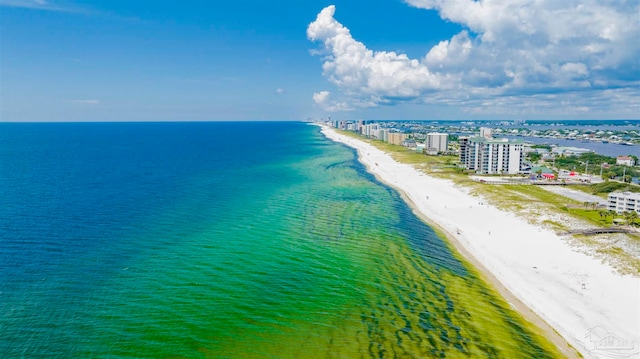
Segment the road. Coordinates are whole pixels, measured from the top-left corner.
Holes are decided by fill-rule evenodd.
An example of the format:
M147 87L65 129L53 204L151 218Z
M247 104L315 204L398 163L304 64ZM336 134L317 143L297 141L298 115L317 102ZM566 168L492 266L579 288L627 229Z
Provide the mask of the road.
M568 188L564 186L558 186L547 185L543 186L538 186L544 189L557 194L582 202L597 202L600 204L607 205L607 200L597 196L586 193L581 191Z

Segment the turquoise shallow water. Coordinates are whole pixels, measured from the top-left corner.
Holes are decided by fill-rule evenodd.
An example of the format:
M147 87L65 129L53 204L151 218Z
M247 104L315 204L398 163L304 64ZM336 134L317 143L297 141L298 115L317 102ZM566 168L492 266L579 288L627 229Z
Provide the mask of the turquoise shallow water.
M395 192L375 181L357 161L354 151L324 138L317 127L298 123L105 123L97 124L0 124L0 201L0 358L100 357L105 358L249 358L554 357L554 349L505 304L430 228L417 219Z

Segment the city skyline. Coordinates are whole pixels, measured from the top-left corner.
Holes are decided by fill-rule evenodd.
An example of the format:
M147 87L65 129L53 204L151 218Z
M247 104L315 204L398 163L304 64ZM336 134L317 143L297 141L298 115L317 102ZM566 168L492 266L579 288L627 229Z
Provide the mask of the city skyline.
M598 2L569 1L561 3L523 0L516 4L472 0L439 1L433 0L375 1L364 4L351 1L236 1L161 3L92 1L0 0L1 29L0 76L0 121L182 121L231 120L302 120L310 118L397 120L570 119L638 119L640 86L640 24L634 20L640 9L640 3L620 1Z

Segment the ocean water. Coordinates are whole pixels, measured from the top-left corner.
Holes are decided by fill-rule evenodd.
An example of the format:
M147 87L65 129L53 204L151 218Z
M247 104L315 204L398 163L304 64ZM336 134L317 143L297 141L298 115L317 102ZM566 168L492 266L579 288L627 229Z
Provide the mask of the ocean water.
M534 358L559 357L554 347L505 303L458 254L429 227L420 221L394 191L377 182L359 163L353 150L325 139L316 127L301 123L116 123L0 124L0 358L435 358L439 357Z

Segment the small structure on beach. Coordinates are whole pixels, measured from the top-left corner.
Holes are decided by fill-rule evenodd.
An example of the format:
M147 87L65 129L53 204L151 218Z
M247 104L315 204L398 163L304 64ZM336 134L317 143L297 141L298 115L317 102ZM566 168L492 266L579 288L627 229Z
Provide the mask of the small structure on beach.
M405 147L414 149L417 147L417 143L415 140L411 139L406 139L402 141L402 146Z

